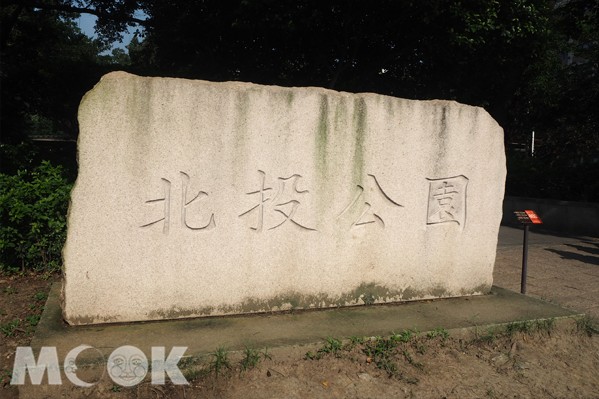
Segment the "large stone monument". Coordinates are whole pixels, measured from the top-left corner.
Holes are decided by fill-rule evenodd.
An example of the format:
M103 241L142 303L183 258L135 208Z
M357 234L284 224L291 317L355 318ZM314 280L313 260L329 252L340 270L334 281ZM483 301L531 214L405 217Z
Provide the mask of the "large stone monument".
M64 250L63 310L65 319L72 325L219 315L379 303L488 293L491 287L506 172L502 129L483 109L448 101L414 101L373 94L352 94L316 88L289 88L241 83L219 83L166 78L148 78L117 72L106 75L83 99L79 111L80 133L78 147L79 173L70 204L67 243Z

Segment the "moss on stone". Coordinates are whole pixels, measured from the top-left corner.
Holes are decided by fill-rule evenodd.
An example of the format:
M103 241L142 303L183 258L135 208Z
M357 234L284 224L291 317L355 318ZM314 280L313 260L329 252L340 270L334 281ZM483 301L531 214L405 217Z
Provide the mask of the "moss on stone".
M356 97L354 101L353 124L354 128L353 132L354 138L353 175L353 183L357 185L362 183L364 163L364 144L366 133L366 124L367 112L365 100L361 97Z
M444 287L438 286L428 290L419 290L408 287L404 289L395 289L373 282L361 284L353 290L344 294L334 297L324 293L307 295L292 291L266 299L257 299L251 298L247 299L237 306L223 305L225 306L183 309L175 308L158 310L148 314L149 318L172 319L186 317L256 313L302 309L326 308L361 305L367 305L423 299L438 298L456 296ZM461 294L466 295L473 293L490 291L487 286L482 286Z

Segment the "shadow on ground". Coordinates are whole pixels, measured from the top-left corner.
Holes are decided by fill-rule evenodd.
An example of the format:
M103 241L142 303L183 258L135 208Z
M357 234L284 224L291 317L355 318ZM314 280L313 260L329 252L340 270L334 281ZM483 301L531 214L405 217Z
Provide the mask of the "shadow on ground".
M593 254L594 255L588 255L570 251L566 251L550 248L545 248L545 250L559 255L562 259L575 260L585 263L593 265L599 266L599 250L595 248L569 244L564 244L575 249L579 251L586 252Z

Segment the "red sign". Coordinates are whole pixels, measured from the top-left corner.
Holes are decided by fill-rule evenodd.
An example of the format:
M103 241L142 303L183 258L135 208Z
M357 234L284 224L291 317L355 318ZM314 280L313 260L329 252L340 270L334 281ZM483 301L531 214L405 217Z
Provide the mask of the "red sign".
M533 224L540 224L544 223L542 221L536 213L532 210L526 210L524 211L529 218Z

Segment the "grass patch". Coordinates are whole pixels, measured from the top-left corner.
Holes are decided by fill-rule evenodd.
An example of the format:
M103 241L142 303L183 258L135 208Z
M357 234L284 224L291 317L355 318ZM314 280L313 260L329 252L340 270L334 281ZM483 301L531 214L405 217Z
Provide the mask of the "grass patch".
M444 328L442 328L438 327L431 331L430 331L426 334L427 338L431 339L440 338L444 341L449 337L449 332Z
M540 332L543 332L549 334L554 330L555 326L555 319L551 318L551 319L536 320L535 323L535 329Z
M4 289L4 293L8 295L12 295L17 293L17 290L14 288L10 286L8 286Z
M522 321L520 322L514 322L507 324L506 329L506 333L510 336L514 335L514 334L519 332L522 333L531 333L534 329L534 323L532 322L526 321Z
M201 366L199 358L191 357L184 357L179 360L178 366L187 381L194 381L199 377L209 373L211 371Z
M365 342L362 352L367 356L367 362L372 362L380 369L386 371L389 376L396 375L398 370L397 365L393 359L396 349L398 340L397 339L376 337L375 339Z
M243 357L240 362L241 372L249 370L255 367L263 360L268 359L272 359L271 355L268 352L268 348L266 348L261 353L259 350L246 346L243 352Z
M33 296L34 300L41 302L42 301L46 301L48 297L48 294L45 292L40 292L42 291L38 292Z
M581 333L583 333L591 337L596 334L599 335L599 324L594 319L587 315L586 315L581 318L576 319L576 330Z
M397 342L407 343L409 342L417 336L418 332L414 330L405 330L400 333L394 333L392 334L391 339Z
M418 362L417 363L407 349L403 349L402 353L405 359L409 364L418 369L421 370L425 367L424 366L422 363Z
M21 321L20 319L15 319L7 323L1 324L0 325L0 332L6 337L10 337L14 336L16 331L21 329L19 329L19 328Z
M349 341L345 348L348 350L350 350L354 348L359 345L361 345L365 342L364 338L355 336L351 336L353 337L349 337Z
M474 341L480 343L490 343L494 342L498 335L495 329L491 327L492 328L487 328L484 332L480 333L482 332L477 327L475 331L475 336Z
M305 354L304 359L311 360L319 360L324 356L328 354L332 354L336 357L340 357L341 353L344 348L342 341L338 339L331 337L327 337L325 343L322 348L318 349L316 353L310 351Z
M224 346L220 346L211 354L212 358L209 364L209 371L214 373L217 377L221 374L226 370L231 370L231 364L229 358L229 352Z

